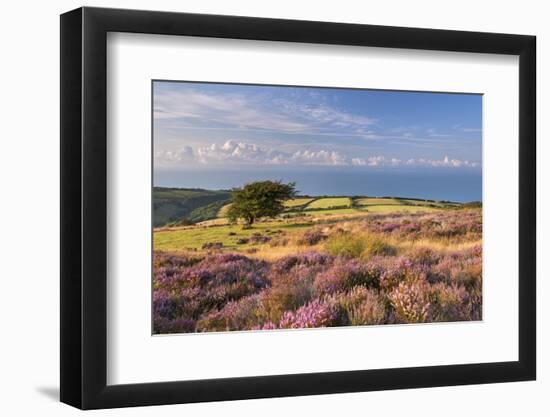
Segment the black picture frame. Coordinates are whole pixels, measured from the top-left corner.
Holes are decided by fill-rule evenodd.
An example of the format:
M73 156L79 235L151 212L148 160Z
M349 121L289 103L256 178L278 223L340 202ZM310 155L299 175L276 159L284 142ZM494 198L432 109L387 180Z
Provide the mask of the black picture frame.
M536 376L536 219L536 38L531 36L273 19L96 8L85 7L63 14L61 18L61 355L61 401L82 409L89 409L290 396L534 380ZM106 41L108 32L122 32L328 44L517 55L519 62L519 361L505 362L265 376L107 386L107 284L107 180Z

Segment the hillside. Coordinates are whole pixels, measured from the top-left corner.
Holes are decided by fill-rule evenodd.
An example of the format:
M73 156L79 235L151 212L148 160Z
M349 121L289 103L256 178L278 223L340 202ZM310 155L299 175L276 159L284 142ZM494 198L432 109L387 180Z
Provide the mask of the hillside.
M337 215L358 215L370 213L413 212L427 212L442 209L449 209L465 207L478 207L479 202L466 205L450 202L393 197L341 196L299 196L285 202L286 209L282 217L324 216ZM230 190L216 190L173 188L155 187L153 192L154 216L154 227L173 226L183 226L207 221L208 225L227 223L226 214L230 204L231 194Z
M283 214L273 219L264 218L255 223L252 228L245 229L239 224L233 224L225 217L230 203L220 203L218 213L208 212L209 220L199 222L191 227L183 224L157 229L154 235L154 249L171 252L207 249L213 244L225 249L242 252L255 249L259 241L265 243L276 237L284 236L289 237L320 225L330 226L339 225L343 227L351 222L365 220L373 215L386 216L423 215L464 211L466 207L459 203L389 197L368 197L364 196L344 197L320 197L300 196L285 202L286 209ZM275 251L270 248L270 253L284 254L286 249L293 250L289 245L282 250Z
M154 187L153 192L153 226L157 227L173 223L177 223L182 221L197 222L211 219L216 217L219 210L223 206L230 200L231 194L229 191L221 190L214 191L201 189L186 189L174 188Z

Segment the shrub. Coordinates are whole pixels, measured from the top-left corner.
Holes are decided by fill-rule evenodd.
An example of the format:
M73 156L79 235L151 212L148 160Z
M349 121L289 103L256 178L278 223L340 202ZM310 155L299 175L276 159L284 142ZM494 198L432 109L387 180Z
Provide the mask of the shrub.
M431 266L439 262L440 256L433 250L429 248L423 247L419 247L421 248L416 248L411 251L408 255L409 259L414 263L429 266Z
M297 241L297 245L303 245L312 246L317 244L326 239L328 237L318 229L313 229L307 231L301 235Z
M312 328L343 325L342 324L341 312L337 305L324 302L319 299L316 299L294 311L285 311L279 323L279 328Z
M380 272L379 279L379 284L380 288L389 291L401 283L402 281L411 280L416 276L414 272L414 266L411 260L406 257L394 257L390 258L378 257L373 257L369 262L369 266L372 270L376 270Z
M222 310L213 312L200 319L197 323L197 331L218 331L241 330L251 329L260 323L262 306L258 295L253 295L239 299L238 301L232 301L226 304Z
M347 258L357 258L361 257L367 245L366 237L360 236L355 236L346 233L342 234L336 234L331 236L327 241L324 248L333 256L339 256Z
M452 285L450 286L440 283L432 286L433 311L433 315L432 319L435 321L459 321L470 320L469 295L465 288L462 286Z
M262 305L268 319L273 322L278 322L282 317L284 312L290 310L294 310L305 304L312 298L313 292L311 282L307 277L301 277L289 276L275 280L276 284L262 293Z
M331 265L334 259L332 256L315 252L308 252L284 257L274 262L271 269L274 273L283 275L290 271L294 268L299 266L314 267L326 267Z
M409 283L405 282L401 282L388 296L389 301L394 309L396 319L401 322L408 323L419 323L428 321L430 311L429 290L429 284L421 280L417 280Z
M270 330L277 329L277 325L271 322L267 322L262 325L260 325L252 327L252 330Z
M174 319L167 319L163 317L157 317L155 316L153 320L153 333L157 334L180 333L187 333L195 331L195 320L183 317L178 318Z
M317 275L314 282L314 287L317 294L322 295L350 289L356 286L378 287L379 283L379 271L374 268L370 268L369 265L355 259L347 260L339 259L333 267Z
M367 289L363 287L359 286L346 293L339 294L336 298L336 302L344 308L348 318L349 324L354 325L369 325L380 324L384 322L385 312L385 306L382 298L378 295L376 291Z
M213 250L220 249L223 247L223 243L221 242L207 242L203 244L202 247L203 250L207 250L211 249Z
M396 249L381 239L371 235L354 235L350 233L339 233L331 236L326 243L325 248L331 255L344 257L347 258L360 258L367 259L373 256L392 256L396 254Z
M249 238L249 242L253 244L258 244L265 243L269 242L272 238L268 236L265 236L259 233L255 233Z
M454 273L452 277L454 282L457 284L461 284L471 289L481 285L482 270L482 266L481 262L477 263L471 263L464 266Z

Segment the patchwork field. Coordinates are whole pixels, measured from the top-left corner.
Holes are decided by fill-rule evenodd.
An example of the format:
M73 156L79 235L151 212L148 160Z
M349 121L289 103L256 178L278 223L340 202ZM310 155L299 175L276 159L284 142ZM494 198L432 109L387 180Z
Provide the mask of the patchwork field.
M446 321L481 320L481 269L482 225L481 208L471 208L455 203L392 198L348 197L314 197L302 196L285 202L285 212L273 219L260 219L250 227L229 223L225 217L227 202L208 220L192 225L168 225L154 229L154 333L224 331Z

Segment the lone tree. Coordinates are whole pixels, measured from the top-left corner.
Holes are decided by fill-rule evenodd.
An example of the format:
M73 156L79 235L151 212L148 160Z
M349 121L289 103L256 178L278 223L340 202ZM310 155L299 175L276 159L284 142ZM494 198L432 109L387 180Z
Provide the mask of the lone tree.
M228 216L231 222L235 222L240 218L244 219L247 226L251 226L257 218L266 217L274 217L283 212L284 208L283 202L295 196L296 192L295 187L295 183L284 184L279 181L258 181L246 184L243 188L236 188L232 190L232 203L228 210Z

